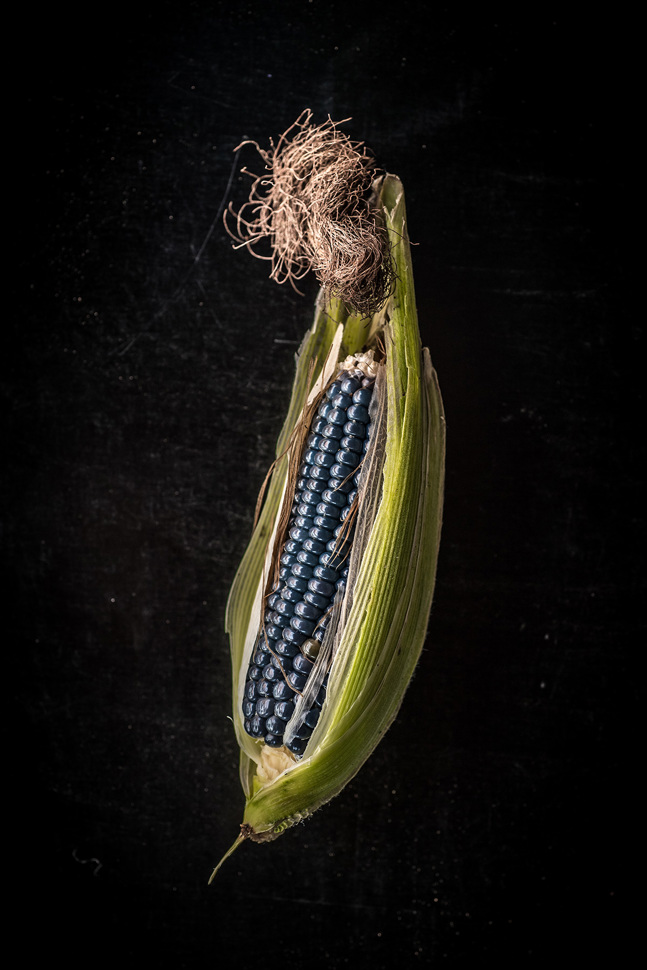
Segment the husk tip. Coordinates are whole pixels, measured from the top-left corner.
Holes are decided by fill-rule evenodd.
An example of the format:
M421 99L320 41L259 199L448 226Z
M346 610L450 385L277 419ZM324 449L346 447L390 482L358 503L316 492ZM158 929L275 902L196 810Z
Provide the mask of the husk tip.
M224 863L245 840L249 838L250 835L248 826L242 825L240 833L234 842L220 860L213 870L207 884L211 885L216 875Z

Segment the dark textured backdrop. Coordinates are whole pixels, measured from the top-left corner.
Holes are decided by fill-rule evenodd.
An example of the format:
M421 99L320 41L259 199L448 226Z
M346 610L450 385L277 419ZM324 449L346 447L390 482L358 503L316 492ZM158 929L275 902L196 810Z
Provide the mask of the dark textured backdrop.
M641 332L623 304L624 266L617 220L626 192L617 162L625 121L620 77L605 69L617 43L608 28L543 5L515 17L398 4L382 16L367 6L316 0L273 5L255 2L123 5L21 20L8 107L15 172L5 185L17 268L7 281L17 309L7 317L3 385L8 403L7 488L4 499L8 653L15 663L8 780L19 823L7 829L24 959L48 956L71 967L107 964L191 968L232 960L242 968L464 966L490 955L501 966L544 965L552 955L578 960L622 945L627 907L633 690L627 658L638 627L631 605L640 585L638 494L641 439L634 437ZM268 266L232 249L219 220L224 201L242 202L249 181L231 167L241 139L276 137L307 106L319 121L352 117L345 130L370 144L380 164L405 183L422 335L440 376L448 422L446 510L436 596L425 651L397 722L362 772L333 803L271 846L244 845L207 889L207 875L236 834L243 808L231 722L228 647L222 628L228 588L249 537L254 503L281 425L293 375L293 353L311 319L316 286L308 280L304 298L267 280Z

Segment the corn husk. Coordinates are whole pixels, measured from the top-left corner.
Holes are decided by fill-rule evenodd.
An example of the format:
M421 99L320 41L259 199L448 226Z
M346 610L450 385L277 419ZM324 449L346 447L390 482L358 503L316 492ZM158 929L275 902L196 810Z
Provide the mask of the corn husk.
M381 311L368 320L349 316L341 302L320 299L313 324L298 353L296 374L287 418L277 444L277 459L252 538L234 581L228 603L226 625L231 645L234 726L240 749L240 777L246 801L241 834L225 857L246 837L256 841L272 840L338 794L366 761L396 716L420 655L425 638L433 594L441 524L444 472L445 428L441 395L427 349L421 350L402 183L389 174L374 185L390 239L396 277L394 291ZM288 477L291 438L306 405L335 373L337 362L377 341L385 353L376 381L375 410L379 429L368 474L363 476L363 493L346 596L330 639L334 657L324 707L301 760L280 749L278 753L247 735L242 724L241 697L249 659L258 632L269 565L275 550L277 524Z

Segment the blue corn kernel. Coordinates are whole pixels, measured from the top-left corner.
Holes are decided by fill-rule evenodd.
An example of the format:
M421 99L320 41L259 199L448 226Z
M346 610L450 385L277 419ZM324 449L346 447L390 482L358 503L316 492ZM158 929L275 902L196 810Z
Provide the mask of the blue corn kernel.
M290 643L297 647L301 645L306 636L296 631L291 627L287 627L284 632L284 639Z
M281 676L278 668L271 663L265 667L263 671L263 675L266 681L270 682L274 682Z
M282 736L285 729L285 723L279 718L275 716L272 716L267 718L266 727L267 731L275 735Z
M294 612L294 603L282 599L280 603L277 606L276 613L280 615L283 618L291 617Z
M338 524L340 512L340 507L329 502L323 502L319 503L316 507L317 514L334 518Z
M265 720L257 715L254 715L250 720L250 734L255 737L259 737L265 734Z
M249 700L255 700L257 695L257 685L255 681L249 680L245 686L245 698Z
M313 574L313 568L298 562L292 567L291 572L295 576L304 578L308 579L312 578Z
M291 658L299 652L299 647L295 644L283 639L278 641L275 648L277 654L282 657ZM292 632L289 627L285 632Z
M265 679L261 679L256 685L256 692L259 697L264 697L269 696L272 692L272 684Z
M352 436L363 439L366 437L366 425L363 423L356 420L349 420L344 426L344 435L348 436Z
M330 597L325 597L307 590L304 595L304 600L317 609L318 614L323 610L330 606Z
M287 586L301 593L305 592L308 588L308 580L294 576L290 576L287 581Z
M309 530L309 537L315 541L324 543L324 544L332 538L332 529L322 528L316 525Z
M310 472L310 477L308 480L308 486L312 480L324 482L327 482L328 478L328 474L327 469L323 466L314 465ZM313 487L311 491L317 491L318 489Z
M326 438L322 437L321 443L318 450L325 453L335 453L339 446L337 438Z
M323 480L313 479L308 480L308 488L303 490L320 495L326 489L329 476L327 468ZM312 509L312 505L316 503L303 503L298 507ZM314 515L314 512L309 513Z
M326 397L328 401L331 401L335 396L341 392L342 382L339 380L335 380L328 389L326 393Z
M300 601L302 597L298 590L293 589L286 585L281 593L281 599L282 603L288 602L286 603L296 604ZM292 614L284 612L283 616ZM279 606L277 604L277 610L279 610Z
M307 739L302 739L295 737L285 746L295 754L300 755L304 753L307 743Z
M290 671L287 675L287 684L295 691L302 691L306 684L307 678L295 671Z
M306 678L313 668L313 662L309 660L301 653L299 653L294 658L292 662L293 669L297 672L306 676Z
M297 558L299 562L311 566L316 566L320 562L320 558L313 554L304 550L299 553Z
M301 503L297 506L295 522L300 521L297 523L305 527L311 527L313 523L311 521L316 513L312 505L313 504Z
M327 438L334 439L341 439L342 436L343 438L344 432L341 425L333 424L327 424L321 433ZM321 455L321 452L318 452L318 455Z
M334 592L334 585L330 582L323 579L314 578L308 581L307 586L308 590L320 596L330 598Z
M330 489L336 491L340 491L346 494L353 488L353 484L352 479L353 469L347 465L339 464L334 464L330 470L332 476L329 483Z
M314 465L316 466L328 469L331 465L335 463L335 455L337 449L333 449L331 453L317 452Z
M344 525L342 524L337 531L335 529L335 537L327 543L326 549L331 553L336 553L340 555L344 554L344 537L343 533Z
M346 495L351 491L353 487L352 470L346 466L332 466L331 473L332 475L332 468L335 468L337 477L331 477L328 484L331 491L336 491Z
M338 571L326 565L318 565L313 569L313 573L316 578L330 582L336 582L339 577Z
M306 538L303 543L303 549L308 552L316 554L321 554L326 547L326 543L309 538Z
M336 463L347 466L351 469L355 469L361 460L361 456L357 451L348 449L340 448L336 454Z
M269 661L270 655L268 651L261 648L257 648L253 656L252 660L255 665L259 666L263 666Z
M361 405L368 407L372 397L372 388L364 387L359 389L353 394L352 399L353 403L357 405Z
M343 508L346 504L346 498L344 494L327 488L322 494L323 502L337 507L338 508Z
M270 696L260 698L256 704L256 714L261 717L268 717L273 714L275 705L276 702Z
M317 412L320 417L326 418L328 414L332 408L332 403L326 399L320 404Z
M294 692L283 679L276 682L273 688L272 695L276 700L291 700L294 696Z
M243 702L243 713L245 718L251 718L254 714L256 710L256 704L253 700L245 699Z
M277 701L275 704L274 715L282 720L287 722L291 717L295 709L295 704L291 701Z
M280 628L284 628L289 625L290 616L282 615L278 612L274 611L271 616L272 616L272 624Z
M315 628L315 623L312 621L295 615L291 620L291 625L293 629L306 635L307 636L312 636Z
M265 743L270 746L277 747L281 746L283 742L283 738L284 737L269 733L264 736Z
M363 450L363 446L362 439L355 436L346 436L339 441L340 450L348 450L357 453L360 457Z
M357 390L361 387L360 381L354 377L347 377L342 383L341 388L341 392L346 395L352 397Z
M260 680L262 676L262 667L255 665L249 669L248 675L251 680L256 681ZM264 656L268 656L266 653Z
M309 728L314 729L319 719L320 715L320 710L313 708L305 715L304 722Z
M353 403L353 397L343 392L333 398L331 403L335 409L339 409L346 411Z
M295 612L296 617L302 617L306 619L313 620L318 619L321 611L309 603L304 601L297 604L296 603Z
M347 411L339 408L333 408L327 416L329 424L341 427L345 424L348 419L347 415ZM333 435L326 435L324 430L324 436L329 437L341 438L343 434Z
M321 621L315 630L313 634L314 638L321 642L324 638L326 627L321 624Z

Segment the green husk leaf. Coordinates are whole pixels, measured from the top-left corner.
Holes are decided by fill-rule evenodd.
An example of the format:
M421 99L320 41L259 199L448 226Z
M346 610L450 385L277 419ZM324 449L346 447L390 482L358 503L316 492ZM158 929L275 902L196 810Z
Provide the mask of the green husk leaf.
M256 528L235 579L227 607L226 627L231 641L235 729L241 749L241 781L247 799L241 837L261 841L274 838L339 793L368 758L396 716L422 650L432 599L442 516L445 434L444 414L437 379L427 351L421 349L402 184L395 176L387 175L376 186L391 244L396 276L395 288L385 308L368 321L349 317L339 301L318 305L313 326L306 336L297 359L297 371L288 415L277 445L277 461ZM287 476L286 446L327 356L341 336L338 359L362 349L368 334L378 331L386 353L385 369L387 404L386 439L381 500L363 555L347 620L340 638L321 716L303 756L268 783L260 783L257 771L261 745L244 732L240 710L240 674L257 631L266 565Z

